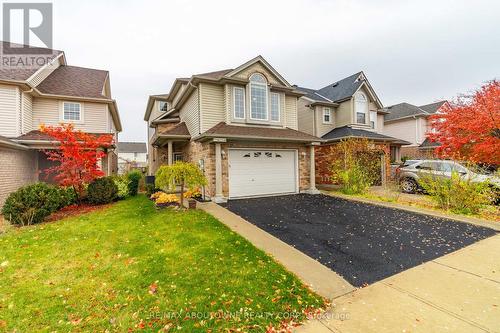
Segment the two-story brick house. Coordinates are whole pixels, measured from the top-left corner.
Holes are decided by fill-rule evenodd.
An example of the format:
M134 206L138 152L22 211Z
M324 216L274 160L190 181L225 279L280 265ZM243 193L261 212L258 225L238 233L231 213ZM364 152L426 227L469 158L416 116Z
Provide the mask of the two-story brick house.
M381 167L382 179L387 178L390 160L398 160L400 146L410 143L403 140L382 134L384 130L384 115L387 113L377 95L363 72L359 72L350 76L319 89L313 89L302 87L295 87L299 90L305 92L305 95L300 97L298 103L298 130L321 138L324 142L316 150L316 184L331 185L331 174L329 170L333 161L330 152L330 146L335 144L344 139L351 138L365 138L372 142L375 150L379 150L381 157Z
M259 56L235 68L176 79L168 94L150 96L144 118L148 127L148 141L149 173L154 174L160 165L182 160L197 163L205 173L209 184L204 188L206 196L216 201L223 201L229 198L304 192L315 192L314 147L322 141L317 137L298 130L298 99L305 94L288 83L263 57Z
M117 134L122 130L116 102L111 97L109 73L106 71L67 65L64 51L35 48L33 52L38 51L51 61L27 68L1 68L0 75L0 205L8 194L23 185L38 181L51 180L45 178L43 170L51 165L42 150L47 149L54 149L54 144L49 137L39 131L40 124L57 125L61 123L73 123L76 129L95 134L112 134L117 142ZM117 166L116 154L110 149L101 163L101 168L107 175L116 172ZM4 49L6 42L1 42L0 47Z

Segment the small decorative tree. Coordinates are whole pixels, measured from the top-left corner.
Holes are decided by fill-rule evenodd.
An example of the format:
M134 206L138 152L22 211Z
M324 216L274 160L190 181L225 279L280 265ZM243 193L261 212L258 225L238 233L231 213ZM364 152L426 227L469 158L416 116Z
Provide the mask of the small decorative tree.
M102 150L108 148L113 144L113 139L112 135L106 135L96 136L74 129L73 124L63 124L59 126L41 126L41 131L49 135L56 141L57 149L44 151L49 160L58 162L56 165L44 171L48 174L52 173L55 174L54 180L60 185L73 188L77 196L77 200L80 201L83 195L86 186L95 179L104 175L97 162L107 154Z
M201 170L194 163L181 162L177 162L172 165L165 165L160 167L156 173L155 184L157 188L166 188L170 190L175 190L178 184L180 187L180 202L182 207L185 189L188 188L192 190L198 187L206 185L207 181Z

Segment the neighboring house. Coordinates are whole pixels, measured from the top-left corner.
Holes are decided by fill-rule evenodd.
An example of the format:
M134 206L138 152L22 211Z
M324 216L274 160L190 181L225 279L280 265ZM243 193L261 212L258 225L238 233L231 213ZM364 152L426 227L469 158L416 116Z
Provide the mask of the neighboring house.
M331 145L348 138L366 138L375 144L374 148L380 151L381 157L381 173L383 180L388 176L389 161L398 159L398 152L401 146L409 143L396 136L394 137L382 134L384 130L384 115L388 112L383 109L383 105L363 72L359 72L350 76L319 89L313 89L301 87L295 87L306 94L299 99L298 106L298 130L319 137L324 140L323 144L316 149L316 183L324 185L331 184L331 178L330 167L333 161L329 153Z
M236 68L201 74L176 79L167 95L150 95L144 118L148 126L149 173L154 174L161 164L171 164L178 159L199 164L207 178L209 184L203 189L206 196L217 202L230 198L304 192L315 192L314 147L322 140L312 135L299 131L297 110L299 98L304 94L289 84L263 57L259 56Z
M419 158L430 158L434 157L433 151L440 143L431 142L427 137L426 133L432 130L429 118L432 115L439 112L448 101L440 101L422 106L417 106L407 103L402 103L384 108L387 113L384 118L384 134L400 138L411 143L411 144L402 148L400 154L402 157Z
M133 169L145 169L147 166L147 144L143 142L118 142L116 151L118 156L118 174L124 174Z
M55 125L62 123L73 123L76 129L97 135L104 134L112 134L117 142L117 133L122 130L116 103L111 96L109 76L108 71L71 66L67 65L64 51L35 48L52 60L41 66L33 66L29 68L7 69L2 66L0 72L0 206L4 201L8 194L21 186L38 181L51 180L44 177L43 170L54 164L43 154L43 149L54 149L54 143L48 135L39 132L40 124ZM101 160L101 166L106 175L117 171L117 159L112 150L108 150L106 157ZM7 42L0 42L2 50Z

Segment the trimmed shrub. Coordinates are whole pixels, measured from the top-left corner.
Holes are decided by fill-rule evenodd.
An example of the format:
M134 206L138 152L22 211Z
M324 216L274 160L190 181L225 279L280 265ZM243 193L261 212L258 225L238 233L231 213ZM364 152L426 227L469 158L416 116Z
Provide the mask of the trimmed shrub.
M77 201L77 195L73 187L56 187L54 188L57 193L58 197L58 210L63 208L67 206L75 204Z
M117 187L118 192L117 193L117 198L120 199L125 199L129 194L129 183L130 183L129 179L125 176L113 176L113 181Z
M458 173L454 171L450 178L427 176L422 176L419 180L419 185L427 192L440 208L453 211L452 212L463 214L477 214L483 206L489 204L492 198L492 191L488 182L473 182L471 178L463 179Z
M11 193L7 199L2 209L2 215L13 224L25 226L42 222L48 216L52 213L65 206L73 203L75 199L74 190L72 195L69 190L64 188L59 188L43 183L36 183L28 186L22 187L15 192Z
M149 197L151 197L151 195L157 192L162 191L160 188L155 187L155 184L146 184L145 187L146 191L146 195Z
M136 196L138 192L139 184L140 180L142 179L142 175L139 171L135 170L130 172L126 175L129 181L128 187L128 191L130 196Z
M118 193L118 189L112 178L113 177L103 177L94 180L88 187L87 192L87 200L92 204L104 204L109 203L116 199Z

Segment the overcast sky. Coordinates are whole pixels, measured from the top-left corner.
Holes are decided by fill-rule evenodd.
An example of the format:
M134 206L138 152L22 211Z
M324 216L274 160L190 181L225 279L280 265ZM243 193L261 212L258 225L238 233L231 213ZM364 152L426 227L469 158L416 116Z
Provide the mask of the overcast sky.
M168 92L175 77L184 77L192 74L235 67L261 53L290 83L318 89L362 69L385 106L404 101L418 105L449 98L478 86L485 81L500 77L500 1L454 1L436 0L401 1L395 0L373 1L274 0L232 1L141 1L137 0L95 1L54 0L54 47L65 51L68 64L110 70L113 97L117 100L124 130L120 135L120 141L146 141L146 126L143 118L148 95Z

